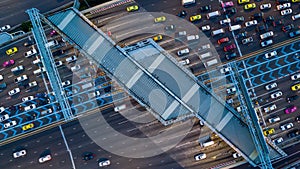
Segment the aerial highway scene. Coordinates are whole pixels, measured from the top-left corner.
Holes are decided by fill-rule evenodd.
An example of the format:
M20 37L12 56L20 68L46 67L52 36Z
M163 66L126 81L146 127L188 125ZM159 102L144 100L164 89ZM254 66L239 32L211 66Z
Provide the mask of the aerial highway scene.
M300 169L300 0L122 0L30 0L24 1L12 0L6 1L2 0L0 14L0 169L95 169L100 168L125 169Z

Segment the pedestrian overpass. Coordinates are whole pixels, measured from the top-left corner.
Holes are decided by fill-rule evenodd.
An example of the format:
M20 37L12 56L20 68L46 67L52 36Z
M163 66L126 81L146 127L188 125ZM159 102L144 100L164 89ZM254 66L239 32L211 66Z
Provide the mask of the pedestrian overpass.
M124 49L120 47L78 11L72 7L63 11L59 12L47 17L40 15L42 19L60 34L68 41L73 44L85 55L96 63L123 87L130 95L142 105L146 107L156 118L166 125L194 116L202 120L211 130L215 132L234 149L241 153L246 160L254 166L260 165L263 168L272 168L270 159L275 160L287 155L271 142L267 145L260 129L254 128L244 121L236 111L224 103L225 102L202 84L186 69L178 64L176 60L153 41L151 39L129 46ZM27 12L38 12L33 9ZM32 31L40 31L34 27Z

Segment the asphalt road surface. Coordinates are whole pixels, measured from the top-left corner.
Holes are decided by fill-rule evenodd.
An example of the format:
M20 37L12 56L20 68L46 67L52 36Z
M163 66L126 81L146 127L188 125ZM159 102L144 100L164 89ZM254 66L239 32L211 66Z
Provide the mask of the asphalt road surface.
M41 0L43 1L31 0L22 1L16 0L2 0L4 1L0 1L0 20L1 26L8 24L12 26L23 23L25 21L29 20L29 16L25 13L26 10L31 8L35 8L39 9L41 13L44 13L54 9L63 5L69 2L74 1L72 0Z

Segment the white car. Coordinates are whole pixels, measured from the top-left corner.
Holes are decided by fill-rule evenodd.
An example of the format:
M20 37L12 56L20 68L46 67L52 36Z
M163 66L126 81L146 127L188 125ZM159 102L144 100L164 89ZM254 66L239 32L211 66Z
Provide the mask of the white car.
M35 96L26 96L28 97L23 97L22 100L24 102L36 99L33 97Z
M20 65L20 66L15 67L11 69L11 72L18 72L24 70L24 66Z
M81 66L80 68L80 65L76 65L72 67L71 66L71 71L74 72L80 70Z
M188 65L190 62L190 60L189 59L186 59L179 61L179 65L180 64L184 66L184 65Z
M224 74L229 72L233 70L232 69L231 67L228 67L220 69L220 73L223 73Z
M276 6L277 10L282 10L288 8L292 7L291 6L291 3L283 3L285 4L281 4Z
M59 61L55 62L56 67L59 67L63 65L62 61Z
M16 88L8 92L9 96L12 96L20 92L20 88Z
M24 111L28 111L36 108L36 105L35 104L31 104L31 105L25 107L24 110Z
M36 54L37 54L37 53L36 49L31 49L33 50L28 51L25 53L24 54L25 57L27 58L32 56Z
M33 82L28 83L28 86L32 88L33 87L37 86L37 84L38 86L37 81L33 81Z
M228 94L232 94L236 92L236 88L234 87L230 87L232 88L229 88L226 90Z
M187 41L190 41L199 39L199 35L191 35L187 36Z
M24 81L28 79L27 75L23 75L19 77L18 76L15 80L15 83L19 83Z
M62 87L63 87L67 86L71 84L72 83L68 80L69 81L62 82Z
M282 96L284 94L280 91L278 91L276 92L271 94L270 97L273 99L275 99Z
M182 31L178 32L178 35L181 36L186 36L186 31Z
M194 156L194 157L196 161L204 159L207 157L205 153L201 153Z
M36 64L42 63L42 61L38 58L31 63Z
M277 83L275 82L270 84L269 84L265 86L266 91L267 90L270 90L276 88L277 87Z
M44 115L52 113L52 109L50 108L41 112L41 115Z
M261 47L266 47L271 45L272 43L273 45L273 41L271 38L270 40L264 41L263 41L260 43Z
M276 144L280 144L279 143L283 142L283 138L281 137L272 141Z
M2 74L1 76L0 74L0 81L2 81L4 79Z
M97 96L100 96L101 94L101 92L99 91L94 91L96 92L89 93L88 96L89 98L93 98Z
M267 113L272 111L276 109L278 107L274 104L270 106L264 108L264 112Z
M21 150L13 153L13 157L16 158L21 157L26 155L26 150Z
M1 32L9 30L11 27L10 25L6 25L0 28L0 30Z
M222 20L220 22L221 25L223 25L231 23L231 19L229 18Z
M241 157L241 154L237 153L235 153L231 156L233 156L233 158L237 158Z
M296 74L291 76L291 80L296 80L300 78L300 73Z
M117 106L114 108L115 113L116 112L126 109L126 105L124 103L123 105Z
M293 123L289 123L281 126L280 127L282 131L287 130L293 127Z
M260 35L260 39L262 40L273 36L274 35L273 31L269 31L269 32L264 33Z
M178 56L183 56L181 55L189 54L189 49L188 48L184 48L186 49L179 50L177 53Z
M0 106L0 113L4 112L5 110L6 109L2 106L1 108Z
M40 162L38 163L43 163L52 159L51 155L50 154L43 157L40 157L38 161Z
M274 123L280 121L280 117L278 116L276 117L275 117L268 119L269 123Z
M280 12L282 16L290 14L292 14L292 9L286 9L284 10L283 10Z
M265 4L261 4L260 7L261 10L270 9L271 7L271 3L267 3Z
M101 161L100 159L98 163L100 167L102 167L107 166L111 164L110 160L106 159L102 159Z
M265 58L268 59L274 56L277 56L277 51L273 51L269 53L267 53L265 54Z
M201 30L204 31L209 31L211 29L210 25L205 25L201 27Z
M0 115L0 122L2 122L9 119L9 115L7 114L3 115Z
M11 121L7 123L4 124L4 128L7 128L17 125L17 123L14 119L13 121Z
M66 62L69 63L73 62L77 60L77 58L74 54L73 56L66 58Z
M245 22L245 26L248 27L257 25L258 21L257 23L257 20L253 20Z

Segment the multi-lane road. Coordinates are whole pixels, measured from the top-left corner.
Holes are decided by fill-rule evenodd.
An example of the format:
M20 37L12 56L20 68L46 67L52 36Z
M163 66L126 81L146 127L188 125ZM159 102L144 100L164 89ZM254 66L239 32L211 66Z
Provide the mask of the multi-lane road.
M214 147L207 149L201 149L197 140L199 130L199 126L195 125L192 131L190 132L192 136L187 136L184 141L165 155L156 156L151 159L134 159L122 158L108 154L103 155L101 150L99 150L101 156L109 157L112 161L116 168L130 164L138 164L133 166L135 168L145 168L151 166L159 168L163 162L165 167L168 162L168 168L196 168L200 165L206 168L212 167L225 162L232 161L232 154L234 151L220 140ZM112 38L123 36L124 31L120 25L116 22L112 24L111 20L128 14L125 10L126 5L122 5L100 13L92 17L92 21L105 32L112 31ZM168 1L138 1L138 5L142 6L141 11L162 12L173 14L178 14L180 10L185 9L188 14L187 18L192 15L199 13L199 6L208 5L208 3L202 1L195 6L188 8L183 8L178 1ZM254 36L255 42L247 46L239 44L243 55L260 49L258 41L258 36L254 28L243 28L242 31L246 30L249 34ZM183 48L183 44L175 42L167 38L158 43L165 49L173 54L178 60L182 59L175 56L177 51ZM79 166L94 166L96 162L92 163L83 163L80 159L80 153L91 150L76 150L82 147L86 147L79 144L73 145L69 145L76 156L75 163ZM128 125L120 125L119 123L123 124L123 118L110 110L107 114L115 114L108 120L112 122L111 126L121 126L116 128L121 132L125 132L120 129L125 129L132 131ZM218 19L208 20L205 17L205 13L201 13L203 17L201 21L194 24L198 27L209 24L213 30L222 27L218 22L223 18L219 17ZM196 54L190 55L184 58L189 58L192 63L189 67L196 74L203 70L203 65ZM69 70L71 66L67 64L59 69L61 75L62 81L70 80L74 80L72 74ZM243 11L242 6L237 6L238 13L230 17L232 20L237 16L244 15L246 20L255 13L260 11L258 8L249 12ZM287 39L287 35L280 30L280 27L274 28L271 26L270 30L274 29L275 35L274 40L276 43L281 41ZM274 15L276 19L282 18L286 24L291 22L290 15L286 17L279 16L279 12L273 9L264 12L264 16ZM225 61L224 57L223 46L217 45L217 41L220 37L215 38L209 38L218 51L222 61ZM30 72L33 60L29 60L25 58L17 53L15 56L18 63L27 62L27 71ZM199 151L204 152L208 154L208 158L200 162L195 162L193 156ZM155 34L143 35L127 38L126 42L138 41L149 37L153 37ZM65 124L69 127L73 125L73 129L66 127L67 138L75 130L79 128L79 124ZM222 10L218 1L211 1L213 10ZM257 96L266 95L261 85L261 90L259 87L255 89ZM59 162L60 163L69 164L66 151L64 155L56 159L67 159ZM279 88L285 93L289 91L285 83L280 84ZM228 36L232 43L234 38L230 32L226 28L227 32L223 37ZM70 56L77 52L69 49L64 51ZM56 60L65 61L63 56L55 56ZM89 148L93 150L100 149L95 144ZM24 52L28 49L20 47L19 54ZM38 156L32 158L33 164L37 163ZM89 61L84 61L78 64L87 66ZM10 83L9 88L14 86L15 84L12 80L8 80ZM43 87L39 87L40 92L46 91ZM38 77L39 84L43 84L42 79ZM157 123L159 130L165 128ZM265 102L260 103L263 107L266 103L266 99L263 99ZM16 103L7 101L8 106ZM297 6L293 5L294 11L297 11ZM257 83L263 83L260 77ZM9 150L6 155L14 148L8 147ZM49 164L56 163L55 158ZM281 79L280 81L288 83L287 80ZM206 129L206 133L204 137L210 132ZM53 133L59 134L58 129ZM297 27L298 21L293 23ZM60 151L54 148L53 152ZM271 81L272 80L265 80L264 83ZM85 136L79 134L78 138ZM134 133L133 137L140 134ZM275 8L275 2L271 5ZM62 42L60 42L62 46L66 45ZM285 53L279 52L279 56ZM32 75L31 79L37 78ZM42 133L41 137L46 138ZM34 151L37 152L41 151L42 149ZM3 49L2 54L7 49ZM284 58L282 63L286 63ZM284 121L288 121L285 116ZM208 32L207 36L211 36ZM18 46L22 45L22 41ZM10 70L6 68L4 71ZM99 153L96 153L99 158ZM203 134L201 128L201 135ZM275 134L272 138L276 136Z

